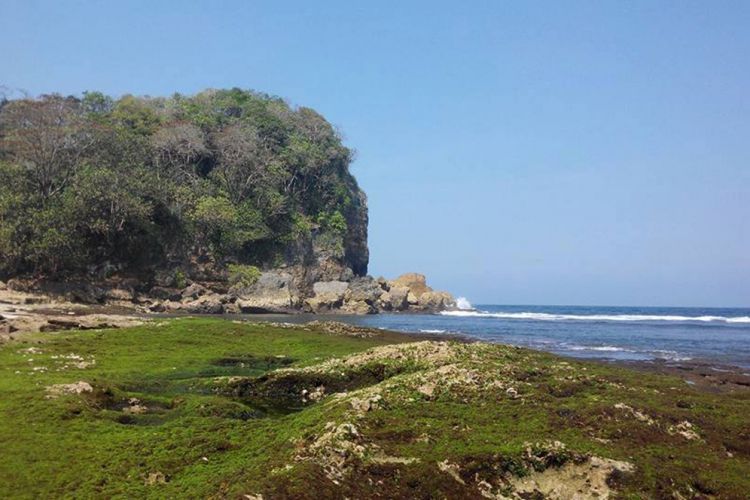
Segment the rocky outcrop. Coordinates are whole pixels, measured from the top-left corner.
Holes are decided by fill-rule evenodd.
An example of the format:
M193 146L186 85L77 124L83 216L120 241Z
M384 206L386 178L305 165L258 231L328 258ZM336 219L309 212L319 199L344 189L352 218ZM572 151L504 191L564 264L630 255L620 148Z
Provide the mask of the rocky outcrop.
M423 274L415 273L406 273L387 283L388 289L387 303L390 307L390 310L398 311L408 309L430 311L437 311L454 308L456 307L456 302L454 297L450 293L442 291L436 291L427 285L426 278Z
M427 285L425 276L417 273L409 273L390 281L381 278L375 279L368 276L355 278L348 282L338 281L317 282L313 286L314 295L305 300L305 310L312 313L340 312L354 314L370 314L382 311L438 311L455 307L456 303L452 295L446 292L435 291Z
M406 273L389 282L389 286L407 288L415 299L414 302L416 303L421 295L426 292L432 291L432 289L426 285L426 278L423 274L415 273Z
M454 298L450 293L442 291L428 291L421 294L418 299L417 306L422 309L431 310L438 310L438 311L452 308L456 306L456 302Z
M385 292L382 286L382 281L375 280L369 277L362 277L354 280L350 282L344 297L344 305L343 310L348 313L355 314L371 314L377 312L380 304L380 299Z
M409 304L407 299L409 294L409 288L401 286L394 287L389 287L388 290L383 293L380 298L380 308L386 311L402 311L408 308Z
M313 296L305 300L304 306L304 310L308 312L318 313L325 312L330 312L340 308L343 304L345 294L348 288L349 283L342 281L323 281L314 283L313 288Z
M286 313L299 308L301 304L300 296L293 275L283 270L263 272L257 282L251 286L230 290L230 293L237 297L236 302L240 312L245 313Z
M228 287L225 282L190 282L182 288L161 285L141 286L131 280L114 280L94 283L72 282L42 282L11 280L6 287L11 293L24 293L16 290L31 290L47 295L24 295L27 305L37 300L41 303L52 299L97 306L114 306L160 313L213 314L238 313L285 313L306 312L311 313L372 314L380 312L431 312L454 308L456 303L452 295L446 292L434 290L428 286L424 275L415 273L404 274L392 280L367 276L354 276L350 269L345 267L330 267L324 270L320 267L293 266L264 272L253 285Z

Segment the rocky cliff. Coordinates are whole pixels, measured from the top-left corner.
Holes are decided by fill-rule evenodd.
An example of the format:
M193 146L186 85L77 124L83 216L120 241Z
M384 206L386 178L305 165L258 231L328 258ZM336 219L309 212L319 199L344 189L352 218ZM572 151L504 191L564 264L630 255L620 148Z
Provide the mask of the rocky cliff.
M428 288L422 275L406 275L392 281L367 277L369 259L367 198L348 169L353 155L333 126L311 108L291 106L280 98L242 89L210 90L191 96L113 98L93 91L80 97L53 95L4 101L0 107L0 278L19 288L65 297L79 302L133 304L155 310L184 310L192 312L287 311L372 313L378 311L435 310L453 305L452 296Z

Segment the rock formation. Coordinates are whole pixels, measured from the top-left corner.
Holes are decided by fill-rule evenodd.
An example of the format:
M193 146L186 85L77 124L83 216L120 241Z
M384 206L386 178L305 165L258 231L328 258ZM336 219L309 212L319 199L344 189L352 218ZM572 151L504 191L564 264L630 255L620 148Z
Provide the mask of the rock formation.
M310 288L299 287L292 274L284 271L272 270L263 273L257 282L249 287L233 288L223 294L195 282L182 291L168 290L172 298L160 299L165 296L164 289L157 287L158 295L146 293L140 296L138 301L148 306L153 312L183 312L195 314L246 313L282 313L305 312L317 314L333 313L342 314L371 314L381 312L434 312L457 307L452 295L446 292L434 290L428 286L424 275L413 273L406 274L390 281L383 278L376 279L369 276L353 277L349 281L337 280L315 281Z

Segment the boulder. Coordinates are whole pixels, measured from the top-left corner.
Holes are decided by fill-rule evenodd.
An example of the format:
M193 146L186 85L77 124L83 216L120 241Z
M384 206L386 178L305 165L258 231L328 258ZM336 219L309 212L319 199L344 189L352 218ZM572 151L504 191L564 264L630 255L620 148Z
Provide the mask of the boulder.
M0 326L0 334L11 334L19 330L12 324L6 322L3 322Z
M174 270L160 270L155 272L153 279L153 283L157 286L166 287L173 287L177 286L176 274Z
M193 283L187 287L182 291L181 296L183 300L194 300L200 297L209 293L209 290L203 286L197 283Z
M303 309L305 312L309 312L317 314L321 313L330 312L341 307L342 303L342 299L337 299L333 296L325 296L312 297L305 299Z
M335 295L343 298L349 287L349 283L342 281L322 281L314 283L313 290L316 296L321 295Z
M204 295L193 301L187 302L183 302L179 310L194 314L222 314L224 311L224 304L223 302L224 296L217 294L211 294L209 295Z
M178 301L164 301L160 303L156 302L153 306L153 312L178 312L183 310L184 304Z
M454 298L450 293L441 291L430 291L422 294L419 298L419 307L424 309L437 311L457 306Z
M377 306L379 310L384 311L388 311L392 310L391 303L391 297L390 293L386 291L381 296L378 302Z
M79 322L74 320L54 319L49 319L46 324L40 326L39 329L40 332L52 332L62 330L66 330L77 329L81 326Z
M389 287L405 287L409 289L417 300L418 300L421 295L426 292L433 291L430 287L426 285L426 278L423 274L415 273L406 273L389 282Z
M376 308L372 305L364 301L348 301L342 306L342 311L349 314L365 315L366 314L374 314L378 312Z
M182 296L182 292L176 288L172 288L157 286L151 288L149 295L155 299L164 300L170 300L177 301L181 300Z
M134 297L133 291L119 288L110 289L105 291L105 297L107 300L124 301L128 302L133 301Z
M166 311L166 307L164 303L160 301L157 301L148 307L149 311L157 313L161 313Z
M305 300L305 311L316 313L329 312L342 306L344 301L344 297L349 287L349 283L341 281L326 281L314 283L313 288L314 296Z
M224 304L224 314L238 314L242 313L242 311L239 305L236 301L232 302L228 302Z
M375 280L370 277L364 277L362 278L358 278L349 283L344 296L345 302L364 302L367 304L372 305L377 303L384 291L380 285Z
M107 297L107 290L88 282L78 281L47 281L24 285L16 280L9 280L8 287L17 291L24 291L19 288L24 288L28 291L34 291L44 294L59 297L63 297L68 301L87 304L101 304L105 302Z
M391 287L389 291L382 294L380 298L380 305L385 310L402 311L408 307L407 297L409 293L409 289L405 287Z
M7 289L7 285L2 281L0 281L0 291L8 290Z
M257 282L249 287L235 288L230 291L237 297L236 304L242 313L286 313L299 306L300 302L297 290L294 284L292 275L284 271L269 271L262 273Z
M390 287L389 282L383 277L381 276L375 279L375 280L378 285L385 291L389 291Z
M71 290L70 295L73 301L88 304L101 304L105 302L106 298L105 290L92 285L89 285Z
M26 292L31 289L31 285L27 282L17 279L9 279L6 284L6 288L9 290L21 292Z

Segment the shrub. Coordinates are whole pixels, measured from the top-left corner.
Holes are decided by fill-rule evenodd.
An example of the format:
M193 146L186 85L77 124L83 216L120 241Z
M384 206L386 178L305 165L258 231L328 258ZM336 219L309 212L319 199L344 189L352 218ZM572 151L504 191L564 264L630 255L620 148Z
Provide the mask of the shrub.
M231 264L228 266L229 276L229 281L232 286L248 287L256 283L259 279L261 275L260 269L256 266L248 265Z
M185 273L181 270L179 269L175 271L174 276L174 283L176 287L180 289L184 289L187 285L187 281Z
M336 211L318 214L317 221L324 231L343 236L347 230L347 223L345 217L337 209Z

